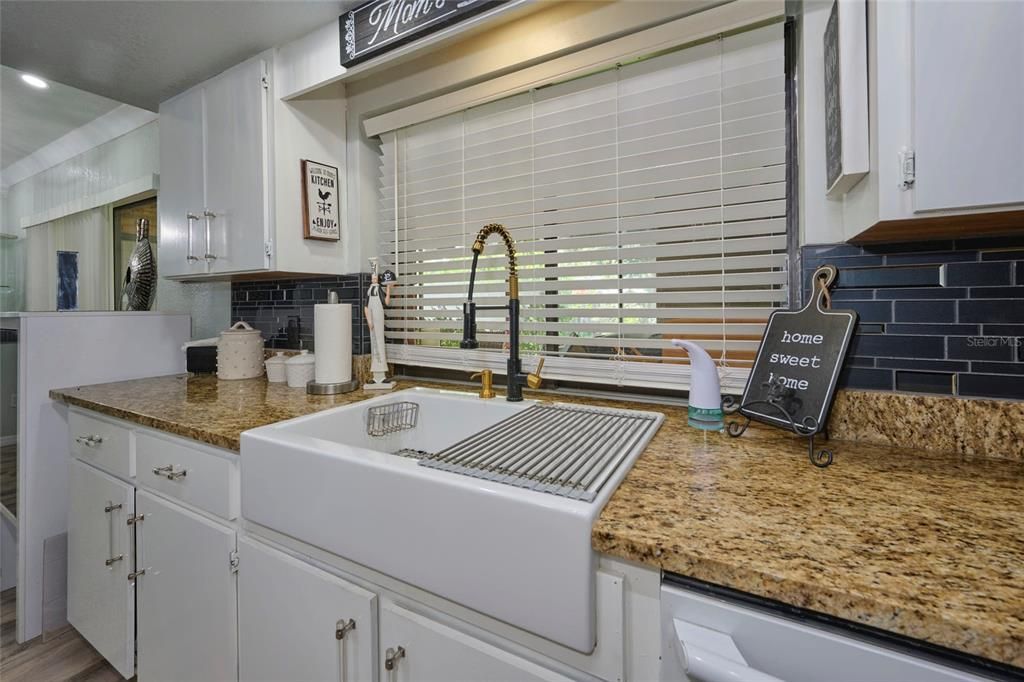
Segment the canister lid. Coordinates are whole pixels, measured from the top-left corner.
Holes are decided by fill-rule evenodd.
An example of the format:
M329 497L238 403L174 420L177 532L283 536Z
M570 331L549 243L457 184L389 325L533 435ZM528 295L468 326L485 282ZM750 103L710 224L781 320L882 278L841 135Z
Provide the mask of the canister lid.
M291 357L286 360L286 364L293 365L301 365L314 364L315 360L314 355L308 353L308 350L301 350L298 354Z
M285 364L287 359L284 352L278 351L271 357L266 360L267 364L277 365L281 365Z

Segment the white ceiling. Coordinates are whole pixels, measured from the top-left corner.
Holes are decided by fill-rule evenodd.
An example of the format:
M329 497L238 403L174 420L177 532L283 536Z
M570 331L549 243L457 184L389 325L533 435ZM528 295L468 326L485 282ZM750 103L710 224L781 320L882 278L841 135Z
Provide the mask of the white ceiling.
M3 65L0 70L0 166L3 169L72 131L119 106L119 102L51 81L48 89L38 89L25 84L20 77L21 72Z
M160 102L268 48L289 41L336 19L347 8L361 3L355 0L3 0L0 4L0 63L125 103L155 111Z

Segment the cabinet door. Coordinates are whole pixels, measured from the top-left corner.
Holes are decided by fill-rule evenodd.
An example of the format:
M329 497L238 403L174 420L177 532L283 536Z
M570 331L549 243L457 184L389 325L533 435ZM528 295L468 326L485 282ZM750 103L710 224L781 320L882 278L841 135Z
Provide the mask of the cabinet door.
M376 636L376 596L370 592L258 542L244 538L239 540L239 652L241 680L276 682L283 680L343 682L374 679ZM351 622L355 627L344 628Z
M268 144L268 93L265 87L266 61L254 58L206 83L205 91L206 187L207 210L211 215L204 216L203 231L209 221L211 261L211 272L232 272L263 269L269 266L265 250L269 226L269 193L267 187L267 177L269 165Z
M1024 203L1024 77L1021 72L1024 65L1024 2L916 2L911 4L913 27L913 129L916 166L914 205L916 211Z
M203 112L203 94L201 89L196 89L161 104L159 124L160 152L160 190L158 196L159 227L158 232L158 275L163 276L178 276L206 273L208 264L202 257L204 253L202 213L204 205Z
M383 600L381 606L379 667L381 680L388 682L435 682L441 680L467 680L494 682L524 682L538 680L569 682L569 678L406 609L388 600Z
M237 679L237 603L236 578L231 565L231 554L235 547L235 531L140 489L137 493L136 507L143 520L137 523L136 548L138 571L146 571L137 577L138 657L139 680L221 681Z
M78 460L70 460L70 500L68 524L68 620L125 679L133 675L135 666L135 592L128 575L133 569L131 531L126 521L135 510L135 493L134 488Z

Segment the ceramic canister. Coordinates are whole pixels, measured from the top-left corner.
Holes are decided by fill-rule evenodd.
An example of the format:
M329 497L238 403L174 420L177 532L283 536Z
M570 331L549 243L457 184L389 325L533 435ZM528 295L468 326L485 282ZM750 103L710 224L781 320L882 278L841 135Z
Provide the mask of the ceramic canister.
M275 383L284 383L286 380L286 362L287 358L283 352L276 352L273 357L269 358L265 361L266 373L268 382Z
M305 388L308 382L313 380L315 375L315 359L314 355L309 355L307 350L302 350L299 354L287 359L285 363L288 386L292 388Z
M221 333L218 344L217 357L217 370L218 378L224 380L235 380L253 378L261 376L264 370L264 343L260 332L241 320L227 330Z

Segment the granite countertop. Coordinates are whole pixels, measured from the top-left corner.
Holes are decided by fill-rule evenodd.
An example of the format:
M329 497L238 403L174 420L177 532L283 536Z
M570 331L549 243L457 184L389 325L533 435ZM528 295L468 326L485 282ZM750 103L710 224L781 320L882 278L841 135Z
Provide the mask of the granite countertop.
M664 424L602 512L591 534L595 550L686 576L889 631L1009 665L1024 668L1024 466L1018 461L939 454L845 441L832 441L837 461L828 469L817 469L808 462L805 443L778 430L754 427L737 440L720 433L705 434L687 427L685 412L679 408L544 394L530 396L618 407L660 410L667 415ZM380 395L362 390L336 397L318 397L263 380L219 381L214 377L173 376L51 391L53 399L236 451L243 430ZM428 383L400 381L398 389Z

